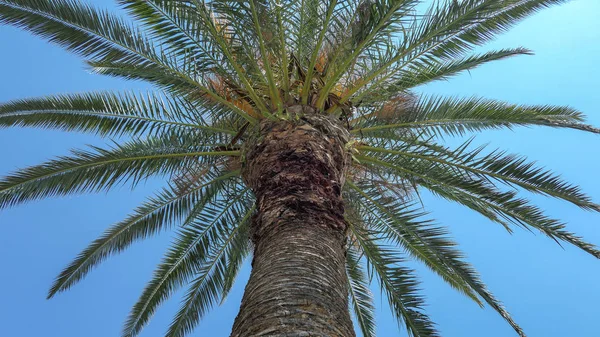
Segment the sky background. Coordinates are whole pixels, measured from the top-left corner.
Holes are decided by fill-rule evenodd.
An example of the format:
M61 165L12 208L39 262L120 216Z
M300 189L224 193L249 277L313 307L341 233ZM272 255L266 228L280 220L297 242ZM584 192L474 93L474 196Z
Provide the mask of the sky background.
M133 191L124 188L110 193L44 200L0 212L0 336L106 337L120 335L122 324L172 237L168 234L135 245L128 251L107 261L75 287L49 301L44 299L50 284L63 267L108 226L122 219L147 196L162 186L161 181L151 181ZM569 246L562 249L551 240L519 229L511 236L501 227L464 208L424 193L423 204L440 223L450 226L456 239L496 296L501 299L517 321L531 337L597 336L600 329L600 286L600 261ZM462 96L476 95L519 103L570 105L586 113L591 123L600 125L600 19L600 0L575 0L566 5L551 8L530 18L488 46L493 48L524 46L535 51L536 56L525 56L487 65L449 81L422 88L423 92ZM99 90L148 89L143 84L90 75L80 59L28 33L0 25L0 101L53 94ZM536 128L518 128L513 131L495 131L477 135L476 141L523 154L560 174L569 181L581 185L596 201L600 201L599 156L600 136L573 131ZM511 328L491 309L482 310L422 267L418 267L427 299L428 312L437 323L443 336L480 337L516 336ZM33 129L0 129L0 175L67 153L70 148L105 142L91 136ZM596 244L600 244L600 215L584 211L566 203L531 195L533 200L550 214L569 223L570 228ZM226 302L211 312L191 336L228 336L239 305L249 269L247 264ZM180 299L176 296L161 307L141 336L162 336L178 307ZM399 330L387 308L385 299L376 291L378 336L406 336L405 330ZM111 0L87 0L101 7L115 7Z

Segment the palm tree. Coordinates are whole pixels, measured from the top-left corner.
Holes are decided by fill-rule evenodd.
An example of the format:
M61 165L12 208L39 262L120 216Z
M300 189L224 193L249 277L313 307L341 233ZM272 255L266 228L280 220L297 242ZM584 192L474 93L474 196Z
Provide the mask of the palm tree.
M168 184L124 220L113 225L61 272L50 289L48 298L70 288L101 262L138 241L172 229L177 236L126 320L123 336L136 336L161 304L183 285L189 288L166 336L183 336L192 331L208 310L226 297L244 260L252 253L252 271L231 336L355 336L350 307L364 336L375 336L374 307L368 284L379 282L398 321L405 325L410 336L439 336L427 314L414 272L404 264L409 257L421 262L478 305L489 304L522 336L526 335L465 260L446 230L425 217L417 194L421 188L470 208L511 231L514 225L541 232L558 242L567 242L599 258L600 252L519 195L523 190L564 200L587 210L600 210L580 189L519 156L472 145L472 139L455 148L442 145L442 137L524 125L537 125L599 133L598 129L585 125L583 113L567 107L517 105L480 98L451 98L418 95L414 88L494 61L532 53L523 47L475 54L473 50L538 10L567 0L457 0L436 2L424 13L419 0L272 0L266 1L118 0L131 15L130 21L73 0L0 0L0 22L25 29L82 56L94 73L149 82L157 89L153 93L97 92L18 100L0 105L0 125L38 127L90 133L111 139L126 140L106 148L92 147L7 175L0 182L0 209L42 198L108 190L121 185L133 186L151 177L164 177Z

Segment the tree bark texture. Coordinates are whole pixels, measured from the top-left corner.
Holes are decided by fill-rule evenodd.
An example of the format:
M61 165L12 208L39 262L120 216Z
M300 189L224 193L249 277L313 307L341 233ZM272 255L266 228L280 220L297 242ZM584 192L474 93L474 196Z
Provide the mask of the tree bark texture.
M246 145L243 177L256 194L257 212L253 220L251 235L255 246L251 275L244 294L240 311L233 326L232 337L268 336L330 336L351 337L355 336L348 308L348 293L345 268L345 242L347 225L344 219L344 210L341 191L350 157L345 147L349 137L347 132L335 118L312 116L307 116L294 121L262 122Z

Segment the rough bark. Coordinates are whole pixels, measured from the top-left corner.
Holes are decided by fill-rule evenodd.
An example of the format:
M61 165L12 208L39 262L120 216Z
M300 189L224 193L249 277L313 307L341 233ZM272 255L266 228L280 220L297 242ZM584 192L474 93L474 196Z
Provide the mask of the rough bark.
M348 293L345 270L345 233L347 226L343 216L344 210L341 193L349 158L345 145L348 140L348 133L335 119L316 116L306 116L294 121L263 122L247 142L245 164L243 174L245 180L255 193L257 202L257 213L253 220L251 236L255 246L252 272L243 297L241 308L233 327L232 337L268 336L335 336L348 337L355 336L348 308Z

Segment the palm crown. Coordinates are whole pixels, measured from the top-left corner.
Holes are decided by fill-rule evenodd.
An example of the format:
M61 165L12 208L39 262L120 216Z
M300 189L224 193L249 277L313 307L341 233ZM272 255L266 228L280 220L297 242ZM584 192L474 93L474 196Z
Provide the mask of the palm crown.
M396 316L413 336L438 336L434 326L424 311L414 271L402 265L407 255L421 262L479 305L491 305L522 337L524 333L464 259L444 228L428 220L415 204L415 193L422 187L439 196L464 205L510 230L514 226L538 230L556 241L568 242L599 258L600 252L517 194L520 189L565 200L585 209L600 211L600 207L576 187L519 156L472 146L470 141L455 149L438 143L442 135L462 135L487 129L529 125L569 128L599 133L599 129L583 124L584 115L568 107L516 105L478 98L449 98L419 95L411 89L429 82L447 78L491 61L531 53L522 47L473 55L473 50L537 10L566 1L558 0L471 0L435 2L426 12L418 11L421 1L415 0L271 0L265 1L119 0L137 24L72 0L0 0L0 22L22 27L82 56L94 73L149 82L158 90L154 93L115 93L99 92L20 100L0 105L0 125L52 128L131 140L105 148L92 147L9 175L0 181L0 208L51 196L101 191L125 184L133 186L152 176L166 177L168 185L89 245L57 278L49 293L49 298L75 284L103 260L138 241L169 229L178 234L132 311L124 327L124 336L135 336L148 321L158 306L179 288L188 285L188 292L166 335L179 337L191 331L208 309L226 297L245 258L251 253L252 245L248 238L250 219L255 210L253 194L239 174L244 162L244 146L254 126L264 120L302 119L307 112L297 107L310 106L310 113L336 116L353 136L346 146L352 154L352 166L343 190L348 226L347 272L351 303L363 336L374 336L374 308L369 289L372 274L380 283Z

